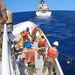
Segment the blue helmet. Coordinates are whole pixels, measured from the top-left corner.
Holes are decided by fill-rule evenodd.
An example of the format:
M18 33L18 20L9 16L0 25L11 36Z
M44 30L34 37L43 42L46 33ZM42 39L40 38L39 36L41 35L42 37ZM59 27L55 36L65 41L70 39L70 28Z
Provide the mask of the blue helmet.
M27 27L26 30L29 30L29 27Z
M32 46L33 45L29 42L26 43L26 48L31 48Z

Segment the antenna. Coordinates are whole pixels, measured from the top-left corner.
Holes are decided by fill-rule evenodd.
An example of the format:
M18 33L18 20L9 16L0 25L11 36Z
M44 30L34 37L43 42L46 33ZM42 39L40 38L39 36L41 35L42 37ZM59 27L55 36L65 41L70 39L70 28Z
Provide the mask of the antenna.
M43 0L39 1L41 2L41 4L46 2Z

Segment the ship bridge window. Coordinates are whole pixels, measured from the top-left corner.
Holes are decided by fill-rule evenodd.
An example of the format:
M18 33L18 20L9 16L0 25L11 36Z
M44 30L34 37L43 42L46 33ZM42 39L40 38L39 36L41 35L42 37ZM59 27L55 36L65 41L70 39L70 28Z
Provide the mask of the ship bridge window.
M46 11L47 10L42 10L42 13L45 13Z
M42 9L42 7L39 7L39 9Z

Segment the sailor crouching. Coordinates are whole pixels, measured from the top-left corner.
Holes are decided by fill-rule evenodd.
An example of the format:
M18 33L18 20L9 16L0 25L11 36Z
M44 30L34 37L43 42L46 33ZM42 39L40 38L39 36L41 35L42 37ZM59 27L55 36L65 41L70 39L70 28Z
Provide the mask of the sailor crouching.
M8 20L6 21L7 27L7 32L9 33L13 30L12 19L12 12L11 12L8 10L6 10L7 16L8 16Z

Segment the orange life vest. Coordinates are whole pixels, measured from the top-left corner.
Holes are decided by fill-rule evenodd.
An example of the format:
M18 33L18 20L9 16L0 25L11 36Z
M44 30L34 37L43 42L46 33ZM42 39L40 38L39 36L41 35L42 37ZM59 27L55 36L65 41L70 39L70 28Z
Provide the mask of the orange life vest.
M33 29L34 34L35 33L38 31L36 27Z
M30 59L30 62L33 62L35 58L35 54L33 50L31 53L33 53L31 55L31 59L28 57L29 52L26 52L25 54L25 58L27 62L29 59Z
M45 39L41 39L39 43L39 44L40 47L44 47L46 44L46 40Z
M25 29L23 32L23 37L28 37L29 31L28 33Z
M48 50L47 56L52 58L56 58L57 56L57 49L56 49L52 47Z

